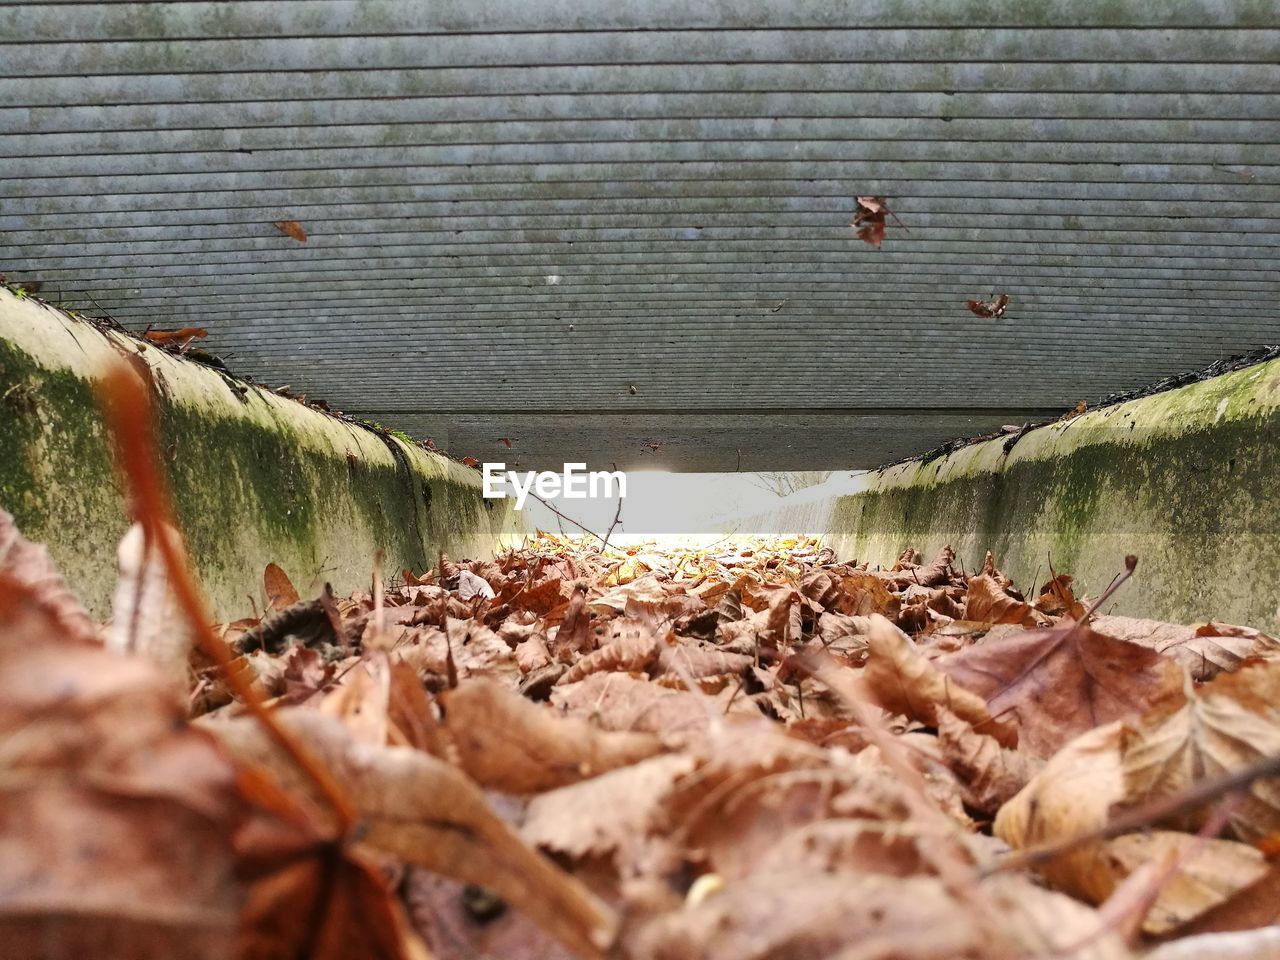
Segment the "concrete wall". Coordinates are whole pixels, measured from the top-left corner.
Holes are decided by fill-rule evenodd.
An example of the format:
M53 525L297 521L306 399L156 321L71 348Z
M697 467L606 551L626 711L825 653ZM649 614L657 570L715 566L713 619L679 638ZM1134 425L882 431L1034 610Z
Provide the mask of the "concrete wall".
M269 561L281 564L304 594L328 580L341 592L369 583L375 549L384 547L388 572L432 566L440 549L454 556L488 555L501 537L515 533L519 522L508 501L483 501L477 472L417 447L326 415L149 346L140 353L151 371L158 398L160 444L174 494L179 522L212 603L220 616L241 616L262 593L262 570ZM0 507L12 513L25 536L45 544L93 613L106 616L115 577L115 545L127 526L121 489L93 392L93 380L122 353L137 353L142 345L0 288Z
M930 555L945 543L953 544L966 568L976 567L989 547L1018 585L1029 588L1047 579L1050 559L1059 572L1071 572L1091 595L1098 595L1122 568L1125 554L1139 555L1138 573L1114 600L1114 612L1189 622L1212 618L1280 630L1280 443L1280 361L1272 361L1179 389L1109 407L1027 433L1006 453L1004 439L976 444L930 462L916 460L856 477L841 475L822 488L802 492L771 515L747 522L742 528L819 533L843 556L888 565L908 545Z

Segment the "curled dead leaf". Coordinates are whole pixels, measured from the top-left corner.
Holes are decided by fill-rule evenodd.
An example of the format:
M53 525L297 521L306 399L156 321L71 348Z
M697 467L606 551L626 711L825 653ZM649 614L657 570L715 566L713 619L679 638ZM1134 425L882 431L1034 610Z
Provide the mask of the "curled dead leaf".
M984 700L939 669L916 650L911 640L883 616L871 616L869 635L869 654L863 676L869 690L880 705L890 712L904 715L936 727L939 722L939 710L946 709L968 722L974 729L991 736L1005 746L1015 746L1019 740L1016 728L993 719Z
M450 740L452 757L478 784L511 793L534 793L582 780L661 752L661 741L649 734L603 731L578 718L560 717L496 682L475 678L442 695L445 734Z

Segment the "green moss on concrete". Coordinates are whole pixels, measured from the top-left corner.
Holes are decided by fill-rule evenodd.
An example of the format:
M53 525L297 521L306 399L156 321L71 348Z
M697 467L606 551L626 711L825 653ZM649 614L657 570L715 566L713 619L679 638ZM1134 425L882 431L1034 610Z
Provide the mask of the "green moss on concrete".
M1047 577L1049 566L1076 575L1081 588L1095 595L1103 591L1130 552L1141 558L1137 576L1114 600L1117 612L1191 622L1212 618L1280 628L1280 501L1273 492L1280 472L1280 362L1275 361L1192 386L1124 404L1026 435L1007 455L1000 440L974 445L928 465L916 461L871 474L863 492L843 499L832 513L832 540L846 556L889 564L906 545L931 553L946 543L955 545L961 562L972 570L988 548L994 549L1003 568L1028 590Z
M61 371L47 371L0 337L0 502L0 506L13 514L20 529L32 539L47 543L56 562L66 570L76 567L76 556L91 554L101 558L101 565L85 565L74 586L88 603L104 596L114 583L115 547L126 526L115 468L101 423L96 417L93 393L87 381Z
M340 421L255 388L242 395L216 373L155 350L145 350L156 396L158 447L171 483L177 518L200 576L219 616L241 616L261 594L261 571L268 562L280 563L304 593L329 580L341 591L367 586L377 550L383 550L387 572L433 566L439 549L457 555L485 555L519 527L509 501L483 501L477 473L400 439ZM115 548L127 525L123 495L94 394L92 381L122 348L135 351L138 345L72 320L60 313L0 290L0 506L13 513L22 532L45 544L94 614L107 616L115 580Z

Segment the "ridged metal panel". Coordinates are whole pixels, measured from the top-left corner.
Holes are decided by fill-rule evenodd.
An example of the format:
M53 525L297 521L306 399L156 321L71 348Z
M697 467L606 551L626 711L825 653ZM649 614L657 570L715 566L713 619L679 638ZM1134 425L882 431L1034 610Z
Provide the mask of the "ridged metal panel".
M746 0L731 4L523 0L86 3L73 1L0 5L0 272L43 282L42 295L88 312L106 311L132 327L200 324L234 369L427 436L459 453L547 467L568 460L705 470L859 467L919 451L948 438L1060 409L1280 339L1280 153L1280 16L1272 3L976 0ZM886 195L899 218L879 251L858 242L849 226L855 195ZM976 319L963 303L1005 291L1014 301L1003 318ZM300 245L272 227L272 220L300 220L311 238Z

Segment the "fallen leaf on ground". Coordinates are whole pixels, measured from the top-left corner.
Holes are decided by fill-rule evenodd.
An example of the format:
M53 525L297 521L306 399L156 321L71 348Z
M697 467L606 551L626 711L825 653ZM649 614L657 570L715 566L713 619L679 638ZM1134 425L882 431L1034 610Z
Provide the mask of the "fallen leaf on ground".
M994 720L983 698L963 686L918 653L909 638L882 616L871 617L869 636L869 655L863 676L869 690L881 706L893 713L899 713L936 727L939 722L939 711L945 709L966 721L975 729L994 738L1005 746L1015 746L1018 740L1017 729Z
M1177 831L1157 830L1089 842L1051 858L1039 871L1056 888L1096 905L1105 901L1132 872L1149 862L1173 854L1182 864L1173 877L1160 891L1142 926L1149 933L1164 933L1186 923L1256 882L1268 871L1261 853L1235 841L1201 838ZM1126 796L1120 750L1126 730L1118 721L1084 733L1058 752L1020 793L1002 807L994 823L995 834L1017 849L1070 839L1091 833L1107 824L1112 806Z
M528 847L488 806L480 789L446 762L409 747L374 747L354 741L340 720L308 711L293 711L280 719L306 745L355 799L363 827L359 847L382 852L457 879L489 887L583 956L600 956L612 940L616 924L611 912L579 883ZM270 771L290 794L312 795L314 804L323 809L323 802L266 732L246 719L212 725L219 739L240 762Z
M1173 658L1187 668L1196 681L1209 681L1220 673L1234 671L1248 658L1280 659L1280 641L1254 628L1211 622L1197 626L1188 626L1153 620L1116 616L1099 616L1093 623L1094 628L1111 636L1148 647Z
M1133 807L1179 794L1199 782L1245 768L1269 756L1280 755L1280 662L1256 662L1201 686L1187 684L1185 701L1155 711L1125 733L1120 746L1125 789L1122 806ZM1230 810L1226 821L1232 834L1243 841L1256 844L1280 831L1280 780L1263 778L1252 782L1244 802ZM1200 829L1209 813L1209 807L1184 812L1168 825L1191 831Z
M41 576L33 589L0 574L0 743L4 744L0 804L0 936L7 956L20 957L168 958L178 955L210 960L232 956L243 888L235 873L234 829L242 811L235 793L235 772L209 736L185 725L185 705L169 680L145 659L111 653L96 642L64 633L57 603L46 607L50 580Z
M570 717L558 717L503 686L487 680L474 679L442 695L445 730L459 765L479 784L512 793L534 793L576 782L649 757L662 750L660 742L649 734L601 731L582 720Z
M1182 669L1149 649L1114 639L1087 626L1067 622L1051 628L1008 633L935 660L936 667L985 700L991 715L1017 723L1020 746L1045 759L1078 734L1117 719L1135 719L1161 701L1182 697Z
M300 596L287 574L277 565L269 562L264 571L264 589L268 603L273 610L280 611L300 601Z

